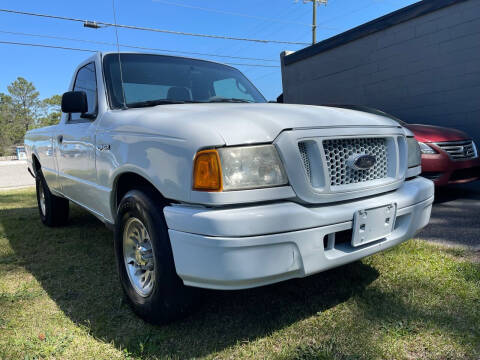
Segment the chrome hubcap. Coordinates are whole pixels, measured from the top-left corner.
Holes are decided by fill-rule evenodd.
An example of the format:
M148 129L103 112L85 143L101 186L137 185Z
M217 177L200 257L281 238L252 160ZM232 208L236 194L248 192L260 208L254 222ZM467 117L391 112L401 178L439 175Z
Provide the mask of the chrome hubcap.
M130 218L125 225L123 235L123 251L125 267L131 283L134 289L140 296L145 297L152 292L155 281L155 263L152 244L147 230L143 223L138 218Z
M39 203L41 212L44 217L46 214L46 207L44 190L42 185L40 185L39 188Z

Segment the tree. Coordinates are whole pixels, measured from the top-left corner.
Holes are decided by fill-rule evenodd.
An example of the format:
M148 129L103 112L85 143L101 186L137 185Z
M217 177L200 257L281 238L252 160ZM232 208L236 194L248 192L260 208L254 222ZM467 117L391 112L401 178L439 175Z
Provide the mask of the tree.
M40 101L39 97L39 93L33 84L22 77L19 77L7 87L8 94L0 93L0 155L9 154L14 145L23 143L25 132L34 127L40 127L57 124L61 116L61 96L58 94Z
M17 142L24 134L23 125L15 121L15 113L12 98L6 94L0 93L0 155L3 155L9 152L9 150L13 144Z
M16 117L16 121L23 124L25 133L33 125L40 106L39 93L33 84L22 77L18 77L13 83L8 86L8 91L14 107Z
M38 119L37 127L41 127L53 125L57 124L60 120L61 116L61 95L54 95L51 97L43 100L41 106L44 111L44 115Z

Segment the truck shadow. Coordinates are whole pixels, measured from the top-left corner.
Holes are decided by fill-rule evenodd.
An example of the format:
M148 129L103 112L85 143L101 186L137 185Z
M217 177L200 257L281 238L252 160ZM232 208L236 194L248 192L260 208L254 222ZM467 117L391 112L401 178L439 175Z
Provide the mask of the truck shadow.
M73 322L86 327L93 337L107 343L113 343L119 349L126 349L131 355L188 358L206 356L244 341L249 342L330 308L365 290L366 286L375 280L379 275L376 269L358 262L303 279L297 279L260 288L241 291L203 291L203 301L196 312L187 318L172 324L161 326L150 325L135 316L125 303L117 276L113 248L112 233L92 216L77 207L73 207L69 225L63 228L51 229L44 227L39 221L36 207L2 210L0 222L15 253L16 261L26 268L39 282L48 295Z

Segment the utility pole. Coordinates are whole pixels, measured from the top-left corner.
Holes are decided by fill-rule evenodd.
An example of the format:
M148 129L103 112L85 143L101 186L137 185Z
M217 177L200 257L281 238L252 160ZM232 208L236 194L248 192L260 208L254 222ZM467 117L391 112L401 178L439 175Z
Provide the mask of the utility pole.
M322 4L326 5L328 1L329 0L303 0L304 3L312 2L313 7L313 11L312 30L312 45L316 43L316 39L317 19L317 4ZM296 0L297 3L298 0Z

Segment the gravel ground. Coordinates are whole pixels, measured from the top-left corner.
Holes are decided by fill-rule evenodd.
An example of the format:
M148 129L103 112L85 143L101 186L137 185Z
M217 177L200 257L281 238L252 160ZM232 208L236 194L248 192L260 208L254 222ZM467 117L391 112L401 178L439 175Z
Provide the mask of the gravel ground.
M417 235L419 238L448 245L457 245L466 246L478 251L480 251L480 180L469 184L450 186L442 188L436 189L435 200L429 225Z
M8 189L19 188L29 186L33 186L35 182L32 176L28 173L27 168L27 161L0 161L0 189Z

